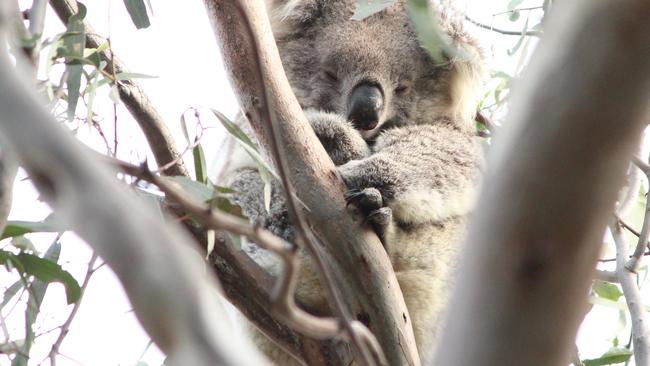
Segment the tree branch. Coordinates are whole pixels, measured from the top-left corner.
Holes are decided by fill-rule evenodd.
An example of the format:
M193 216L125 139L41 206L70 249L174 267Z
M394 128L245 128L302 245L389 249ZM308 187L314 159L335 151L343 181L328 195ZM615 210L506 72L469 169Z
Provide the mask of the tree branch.
M115 174L102 164L88 159L79 143L53 119L40 104L40 100L20 77L5 53L0 55L0 106L1 114L0 132L9 144L45 200L51 205L64 224L70 227L91 245L113 269L122 283L140 322L163 352L168 353L171 364L214 365L255 365L265 363L249 342L235 338L227 329L219 303L216 283L203 273L200 258L187 247L192 239L173 222L164 223L115 181ZM6 19L6 14L0 11L0 19Z
M626 263L628 256L628 245L623 236L622 231L616 219L610 226L610 230L614 239L616 247L617 257L616 273L622 288L629 309L632 322L632 338L634 349L635 364L641 366L646 366L650 365L650 342L645 311L641 295L636 282L636 274L627 267Z
M359 229L362 219L358 216L351 217L346 210L344 199L345 186L336 173L335 168L305 119L284 74L262 1L206 0L208 13L220 43L223 57L244 114L251 124L259 140L268 151L273 151L270 141L273 135L272 124L264 114L267 109L277 114L273 126L278 132L278 145L291 173L290 184L300 198L311 210L303 213L318 237L327 247L322 254L327 270L351 313L367 317L371 329L379 341L391 365L418 364L418 356L407 311L389 260L376 235L366 227ZM246 36L248 25L253 30L255 40ZM238 7L244 10L246 17L241 16ZM262 80L256 75L261 67ZM276 160L274 165L279 166L282 162ZM265 96L265 85L269 92ZM263 105L265 99L269 105Z
M120 98L142 130L149 144L158 165L162 167L171 162L176 162L164 172L168 175L178 175L189 176L180 153L176 147L174 138L168 129L162 117L154 107L142 88L135 80L121 80L116 82ZM50 0L50 4L62 22L67 25L69 17L78 12L77 0ZM98 53L102 60L107 61L106 71L112 75L128 71L127 67L115 56L110 48ZM84 21L86 44L88 48L97 48L106 41L95 33L92 26L88 22Z
M641 263L641 260L649 244L648 240L650 239L650 200L647 196L643 222L641 232L637 235L638 239L637 244L633 253L629 260L627 261L626 268L632 272L636 273ZM641 170L650 181L650 169L647 163L641 161L638 157L634 156L632 166L636 171ZM625 225L626 229L630 226Z
M460 265L460 275L452 299L444 337L438 349L436 365L454 366L459 365L558 365L568 363L577 329L582 319L586 298L601 247L602 236L611 216L618 191L624 180L625 170L645 125L643 120L650 97L650 28L646 25L650 15L650 3L636 0L608 1L580 0L558 3L559 8L550 15L547 31L534 55L512 105L507 128L496 138L489 156L489 168L480 198L469 228L464 260ZM611 70L626 70L624 76Z

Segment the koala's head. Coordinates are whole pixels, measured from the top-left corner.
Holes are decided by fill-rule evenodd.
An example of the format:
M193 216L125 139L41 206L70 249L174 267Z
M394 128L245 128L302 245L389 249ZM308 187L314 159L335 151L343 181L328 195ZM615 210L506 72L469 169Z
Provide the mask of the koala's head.
M274 0L269 7L273 28L285 70L296 95L303 108L313 108L345 115L366 138L374 136L382 127L410 124L427 124L445 117L459 128L469 130L474 128L473 120L480 96L484 72L480 49L474 39L465 32L460 22L447 15L443 6L438 19L451 40L469 53L471 57L446 56L443 63L436 63L420 44L402 1L362 20L351 20L355 7L355 0Z

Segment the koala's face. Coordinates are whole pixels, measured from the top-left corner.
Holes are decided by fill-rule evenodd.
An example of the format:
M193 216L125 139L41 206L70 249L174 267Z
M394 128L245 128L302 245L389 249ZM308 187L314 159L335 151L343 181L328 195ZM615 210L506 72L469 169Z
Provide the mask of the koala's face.
M436 64L419 43L409 19L402 5L396 5L360 21L349 19L351 13L322 10L289 32L277 36L282 61L293 88L303 108L318 109L343 115L367 138L374 136L382 127L427 123L441 117L457 120L466 118L459 109L460 102L457 95L458 71L450 61L442 65ZM334 7L345 2L335 0L325 6ZM301 12L300 19L309 18Z

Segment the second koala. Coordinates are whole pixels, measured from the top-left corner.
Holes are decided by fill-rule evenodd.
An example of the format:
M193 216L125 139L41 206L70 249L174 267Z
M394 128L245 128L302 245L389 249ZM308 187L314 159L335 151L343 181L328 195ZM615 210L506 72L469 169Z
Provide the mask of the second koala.
M445 7L438 6L440 22L449 39L472 56L464 59L448 55L443 64L436 63L419 43L412 24L401 1L363 20L351 20L356 0L276 0L267 2L274 32L287 76L315 132L333 160L349 191L345 199L358 206L379 234L390 258L410 313L421 359L425 362L429 360L452 281L451 276L466 216L471 209L480 174L481 152L474 130L474 115L481 93L483 69L479 48ZM229 185L240 194L235 199L252 220L263 219L267 228L288 240L293 240L293 231L288 221L283 197L275 186L270 213L265 210L261 193L263 184L253 165L236 167L228 176ZM319 315L329 312L319 282L307 259L296 296L307 309ZM259 345L279 365L291 365L294 361L261 335L254 334ZM248 250L257 260L265 260L252 245Z

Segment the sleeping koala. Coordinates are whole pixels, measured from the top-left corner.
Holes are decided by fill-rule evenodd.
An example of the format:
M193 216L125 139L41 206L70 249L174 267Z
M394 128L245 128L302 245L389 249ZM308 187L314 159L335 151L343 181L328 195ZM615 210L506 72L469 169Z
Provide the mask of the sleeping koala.
M479 48L446 6L438 7L440 23L452 42L473 56L462 59L448 54L443 64L437 64L421 46L401 0L364 20L351 20L356 5L354 0L276 0L267 2L274 33L284 67L292 87L316 134L332 159L349 190L345 198L362 211L378 233L390 258L411 316L419 352L423 362L429 360L451 283L450 271L454 268L459 241L463 235L465 218L470 211L479 180L481 165L481 150L474 131L474 115L480 97L484 71ZM273 186L271 209L265 210L262 195L263 184L254 164L239 164L229 170L227 184L240 194L235 199L250 219L263 222L268 229L290 241L294 236L279 187ZM327 302L309 259L305 258L296 297L305 308L317 314L328 314ZM294 360L257 332L254 337L263 350L279 365L295 364ZM278 264L252 243L246 249L250 255L274 272Z

